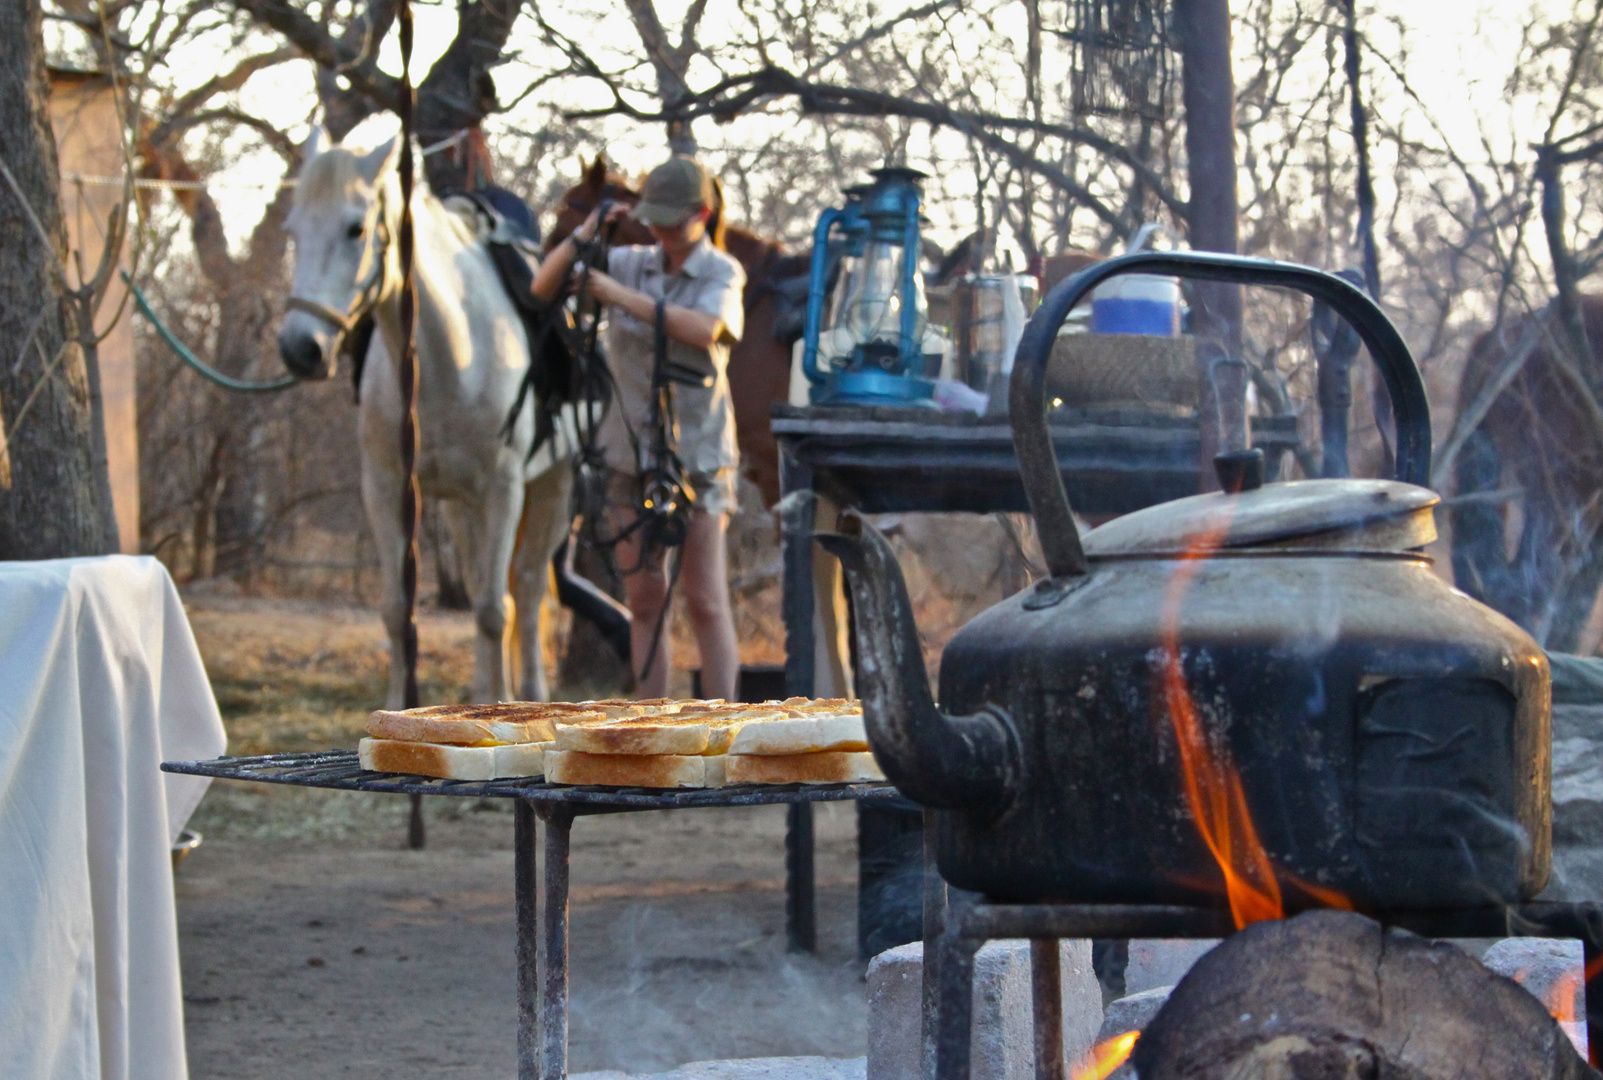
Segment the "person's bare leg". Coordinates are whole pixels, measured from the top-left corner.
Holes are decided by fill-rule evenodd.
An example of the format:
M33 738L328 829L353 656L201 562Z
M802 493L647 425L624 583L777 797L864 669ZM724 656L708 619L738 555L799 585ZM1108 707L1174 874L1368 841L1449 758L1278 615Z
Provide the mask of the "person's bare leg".
M623 579L627 604L631 613L631 654L637 682L636 697L653 698L666 696L667 679L671 661L670 628L662 615L668 592L667 564L660 551L633 573L626 574ZM617 544L616 555L619 567L626 570L637 565L641 557L638 532ZM655 636L656 640L656 657L645 670ZM656 634L660 618L662 622L661 635Z
M726 542L727 515L693 512L683 553L680 583L701 654L701 689L704 696L736 700L739 656L728 585Z

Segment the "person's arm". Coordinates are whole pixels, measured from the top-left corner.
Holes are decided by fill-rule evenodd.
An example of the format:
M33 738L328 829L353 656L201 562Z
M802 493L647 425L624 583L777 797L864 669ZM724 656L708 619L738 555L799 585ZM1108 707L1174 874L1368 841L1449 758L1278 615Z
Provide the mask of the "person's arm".
M668 304L665 310L665 331L669 338L699 350L706 351L726 334L723 318L699 310ZM592 270L589 277L589 291L602 303L620 308L649 326L654 324L656 300L646 293L626 287L606 274Z
M578 255L578 246L575 240L575 234L571 234L545 255L535 272L530 288L531 293L539 300L549 302L557 298Z
M581 245L590 243L600 228L599 206L587 218L583 224L546 254L535 273L529 290L537 299L548 302L557 298L579 255ZM627 212L627 207L615 205L609 214L609 220L615 220Z

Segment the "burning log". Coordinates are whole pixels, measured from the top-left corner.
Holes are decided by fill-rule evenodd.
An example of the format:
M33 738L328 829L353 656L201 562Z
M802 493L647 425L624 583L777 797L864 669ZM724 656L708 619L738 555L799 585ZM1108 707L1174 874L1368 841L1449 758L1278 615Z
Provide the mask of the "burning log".
M1142 1080L1542 1080L1577 1080L1601 1076L1584 1062L1539 1001L1511 980L1493 973L1455 946L1384 928L1368 918L1344 912L1318 910L1287 920L1255 923L1200 959L1135 1045L1131 1061Z

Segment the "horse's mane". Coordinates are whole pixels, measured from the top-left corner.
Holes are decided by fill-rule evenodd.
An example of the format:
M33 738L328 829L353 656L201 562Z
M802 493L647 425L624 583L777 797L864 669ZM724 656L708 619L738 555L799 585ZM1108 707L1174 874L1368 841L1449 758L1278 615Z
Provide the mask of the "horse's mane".
M304 165L299 174L294 192L294 206L298 208L306 204L349 201L358 190L368 185L360 166L361 156L346 148L337 146L319 153Z

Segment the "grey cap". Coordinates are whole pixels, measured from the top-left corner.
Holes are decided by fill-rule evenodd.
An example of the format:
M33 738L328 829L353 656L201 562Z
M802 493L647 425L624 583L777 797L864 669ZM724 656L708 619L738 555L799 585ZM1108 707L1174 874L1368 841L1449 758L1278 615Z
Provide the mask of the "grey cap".
M648 225L669 226L678 224L700 209L712 206L715 200L713 180L695 159L685 156L675 156L652 170L642 188L641 199L632 212L635 219Z

